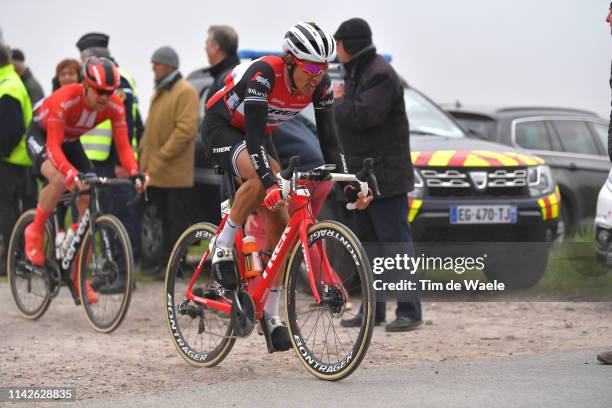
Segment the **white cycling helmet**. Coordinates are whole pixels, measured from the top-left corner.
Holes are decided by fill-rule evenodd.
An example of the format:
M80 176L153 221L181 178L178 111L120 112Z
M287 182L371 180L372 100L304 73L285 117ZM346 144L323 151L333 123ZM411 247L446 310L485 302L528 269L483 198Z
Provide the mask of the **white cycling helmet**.
M291 27L286 33L283 39L282 45L283 53L290 53L300 60L306 60L319 63L329 63L334 61L336 57L336 42L334 37L314 23L306 22L300 22Z

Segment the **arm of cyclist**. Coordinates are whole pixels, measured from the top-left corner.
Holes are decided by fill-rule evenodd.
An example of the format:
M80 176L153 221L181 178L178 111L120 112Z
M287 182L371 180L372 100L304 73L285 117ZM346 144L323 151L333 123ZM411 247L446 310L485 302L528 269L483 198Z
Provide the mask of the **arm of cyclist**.
M254 64L254 69L249 69L245 74L249 79L246 88L246 96L244 100L244 107L246 146L249 156L266 192L264 204L269 210L283 205L285 198L267 158L267 153L264 145L266 124L268 112L267 96L271 92L275 77L272 68L267 64L262 62L261 64Z
M346 174L348 170L343 149L338 136L333 107L333 95L329 77L325 77L322 81L320 85L313 96L313 103L315 110L315 116L318 136L324 158L327 163L335 163L337 171ZM357 209L365 209L372 200L372 195L365 196L360 192L358 183L344 182L339 182L340 186L343 190L346 198L349 203L354 203Z
M139 173L138 165L134 157L128 137L127 125L124 119L124 113L122 105L119 105L122 109L113 112L116 112L115 116L111 118L113 139L119 158L120 163L126 170L134 182L137 191L141 192L145 190L148 184L148 177Z
M77 169L68 161L62 149L62 145L64 137L65 123L63 120L50 118L48 122L46 147L47 151L47 158L56 170L57 169L64 177L65 187L74 192L75 187L82 190L84 187L80 182L78 177L79 173Z

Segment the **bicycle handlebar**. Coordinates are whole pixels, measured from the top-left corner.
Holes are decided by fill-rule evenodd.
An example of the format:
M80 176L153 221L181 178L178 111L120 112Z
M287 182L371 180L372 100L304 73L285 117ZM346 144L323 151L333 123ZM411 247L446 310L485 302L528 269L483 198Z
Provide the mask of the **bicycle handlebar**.
M79 174L79 179L83 184L96 187L108 187L120 185L129 185L134 187L134 183L130 179L116 178L100 177L92 173ZM144 200L148 201L146 190L142 192L137 193L134 198L128 201L126 205L131 208L135 207L141 200L144 195ZM70 200L62 200L72 205L78 196L89 194L89 190L77 190L69 194Z
M284 193L286 188L293 190L292 185L296 184L298 180L324 181L328 180L337 181L358 182L360 186L360 191L367 197L370 184L374 195L380 196L378 185L373 169L373 158L368 158L364 159L362 169L355 174L339 173L330 172L335 169L335 165L331 165L327 164L306 172L296 172L295 170L300 164L300 160L299 156L294 156L290 159L288 167L280 172L279 176ZM346 207L350 211L356 208L354 203L348 203Z

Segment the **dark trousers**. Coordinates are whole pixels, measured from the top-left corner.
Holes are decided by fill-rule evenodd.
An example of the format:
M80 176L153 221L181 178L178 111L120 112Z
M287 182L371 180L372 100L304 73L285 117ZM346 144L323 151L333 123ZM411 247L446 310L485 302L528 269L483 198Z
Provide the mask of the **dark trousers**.
M111 214L117 217L125 227L131 242L133 252L134 260L138 262L140 255L141 241L142 211L142 206L138 206L134 208L129 207L125 204L135 197L134 187L127 185L120 185L111 187L100 189L100 210L106 214ZM112 162L102 162L92 161L95 172L98 176L111 178L115 177L115 164Z
M408 201L406 195L384 198L374 201L364 210L353 210L353 230L362 243L403 243L407 244L403 248L408 255L412 256L414 252L410 225L407 220L408 212ZM422 316L420 300L411 301L398 301L396 312L396 316L402 316L421 320ZM378 322L384 320L386 312L384 302L376 302L376 312L375 317Z
M163 242L162 251L159 258L164 268L176 242L185 229L191 225L193 218L191 213L189 193L192 188L169 188L149 187L148 189L150 202L157 208L157 213L162 223Z
M2 249L0 260L1 268L0 275L6 275L5 264L7 256L10 237L17 218L23 210L23 206L21 200L21 189L26 182L26 167L10 164L0 159L0 180L2 180L2 188L0 194L0 237Z

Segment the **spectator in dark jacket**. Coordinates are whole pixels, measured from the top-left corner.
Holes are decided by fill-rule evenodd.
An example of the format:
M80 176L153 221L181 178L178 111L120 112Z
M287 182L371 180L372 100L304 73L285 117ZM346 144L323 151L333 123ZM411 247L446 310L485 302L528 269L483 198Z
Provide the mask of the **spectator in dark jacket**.
M597 358L599 361L605 364L612 365L612 351L606 351L608 352L603 352L598 355ZM611 162L612 160L612 109L611 111L608 138L608 150ZM611 30L612 35L612 3L611 1L609 8L608 14L606 20L609 25ZM611 69L610 86L612 90L612 63L611 65Z
M20 49L12 49L12 59L15 70L20 77L25 86L31 101L32 107L45 96L41 86L32 74L30 70L25 63L25 55Z
M354 173L360 169L365 158L370 157L374 158L374 169L381 194L364 211L353 211L354 231L363 243L395 243L393 250L409 255L413 254L411 231L408 221L408 209L407 194L413 187L414 176L410 156L408 119L406 114L401 81L391 65L377 54L372 39L371 29L365 19L353 18L342 23L336 33L338 58L346 70L345 83L334 88L334 109L340 138L347 157L349 172ZM421 306L417 296L413 293L413 298L398 302L395 320L386 326L387 331L407 331L417 327L422 323ZM385 302L377 302L375 320L378 324L385 320ZM357 326L361 324L361 314L351 319L341 321L344 326Z
M223 87L224 79L233 68L240 63L237 53L238 43L238 36L236 32L232 27L224 25L214 26L209 27L206 43L206 53L210 66L209 71L212 76L214 81L208 92L206 101L220 89Z

